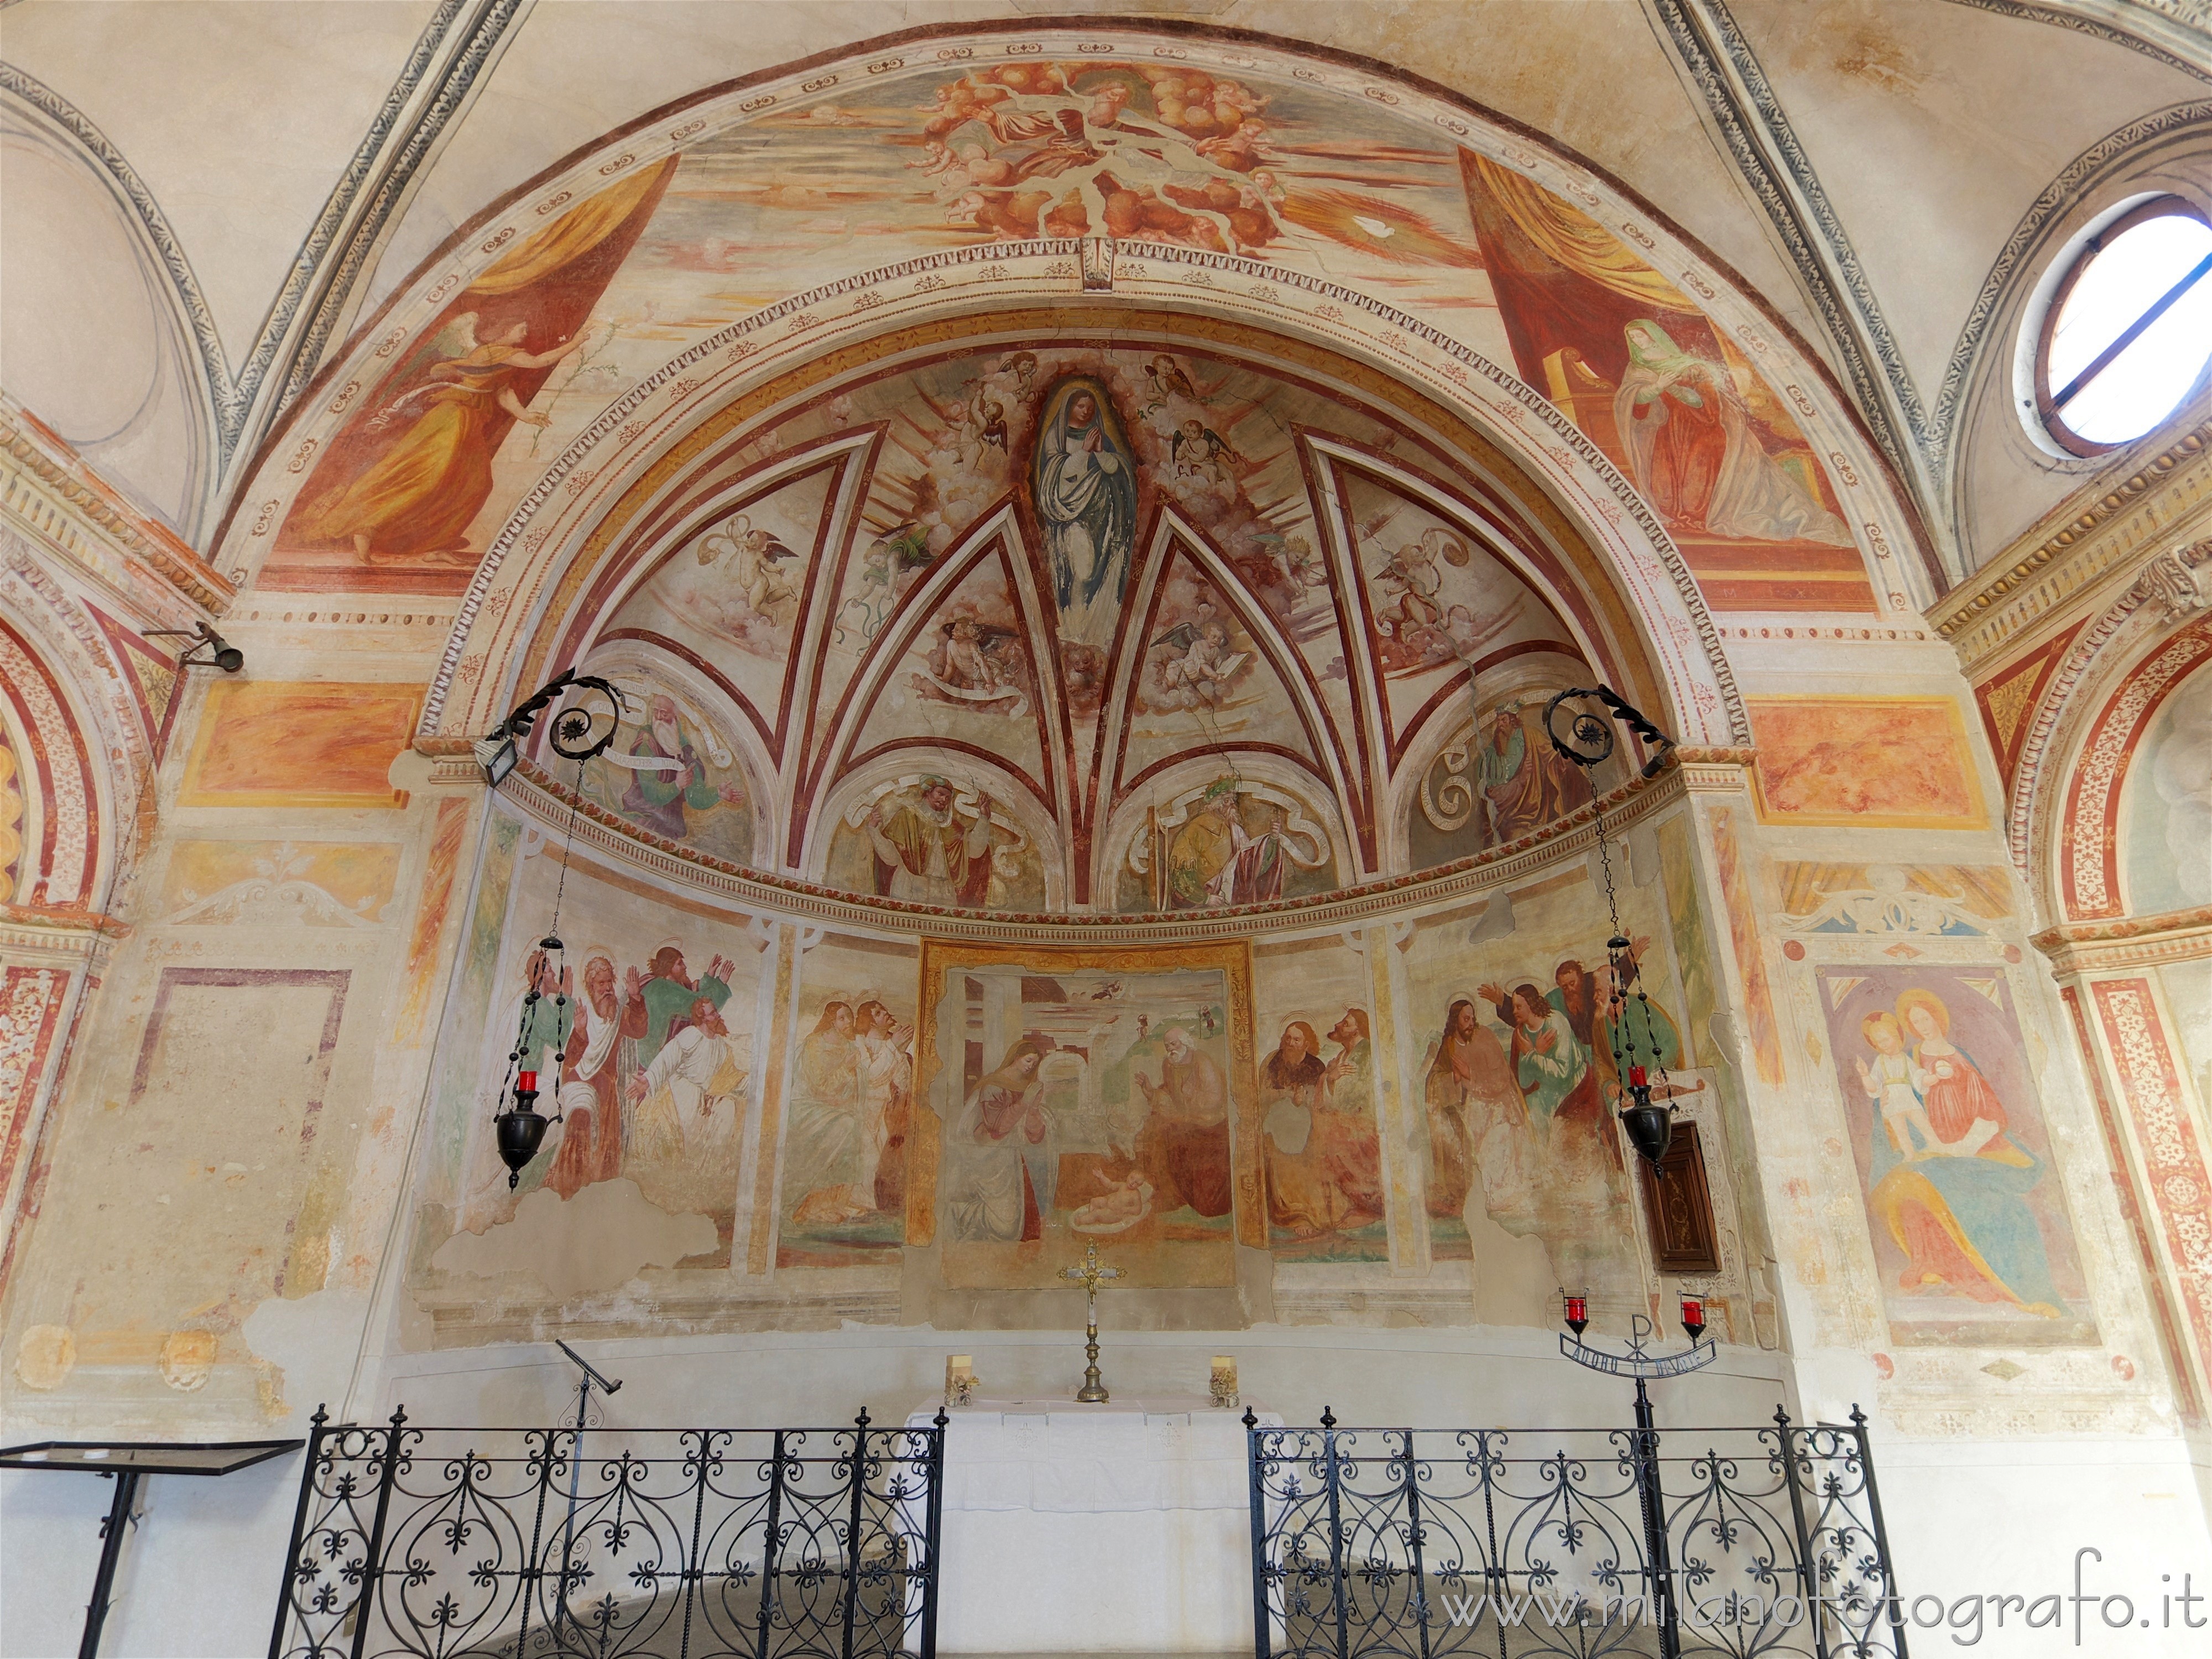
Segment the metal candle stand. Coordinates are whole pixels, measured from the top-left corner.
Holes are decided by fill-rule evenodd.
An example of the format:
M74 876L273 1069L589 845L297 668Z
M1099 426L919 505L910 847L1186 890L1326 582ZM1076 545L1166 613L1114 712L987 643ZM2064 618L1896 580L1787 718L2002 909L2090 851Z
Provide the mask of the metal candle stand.
M1652 1356L1645 1347L1656 1328L1644 1314L1632 1315L1626 1352L1616 1353L1583 1342L1582 1334L1589 1324L1587 1295L1562 1297L1570 1332L1559 1338L1562 1354L1586 1368L1608 1375L1632 1376L1635 1382L1635 1476L1651 1575L1662 1659L1680 1659L1680 1646L1659 1465L1657 1437L1646 1380L1686 1375L1711 1364L1717 1356L1717 1345L1702 1340L1705 1329L1702 1299L1683 1298L1683 1326L1692 1342L1688 1350L1673 1355Z

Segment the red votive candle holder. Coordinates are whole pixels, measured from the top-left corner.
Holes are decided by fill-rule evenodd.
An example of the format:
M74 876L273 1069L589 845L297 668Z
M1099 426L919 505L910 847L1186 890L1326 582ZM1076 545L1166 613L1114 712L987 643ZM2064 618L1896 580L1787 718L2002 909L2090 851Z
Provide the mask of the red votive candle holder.
M1629 1071L1629 1081L1632 1086L1643 1086L1648 1083L1648 1075L1646 1068L1640 1065L1631 1065Z
M538 1086L538 1073L532 1069L518 1073L516 1087L519 1092L536 1092Z
M1581 1296L1568 1296L1564 1298L1565 1311L1565 1322L1578 1337L1588 1323L1587 1298Z
M1681 1323L1694 1344L1701 1334L1705 1324L1702 1299L1696 1297L1686 1297L1681 1299Z

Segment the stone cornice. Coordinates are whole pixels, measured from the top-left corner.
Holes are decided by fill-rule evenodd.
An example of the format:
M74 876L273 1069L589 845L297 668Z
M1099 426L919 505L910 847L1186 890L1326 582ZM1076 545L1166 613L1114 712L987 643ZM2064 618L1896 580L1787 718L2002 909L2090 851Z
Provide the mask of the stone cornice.
M2031 943L2051 960L2055 975L2136 969L2212 957L2212 906L2192 909L2106 921L2061 924L2034 935Z
M128 599L139 599L131 588L167 589L200 613L220 616L234 598L236 587L172 532L140 512L90 469L70 446L19 404L0 393L0 508L20 521L42 542L75 561L90 577ZM132 568L128 573L115 568L118 561Z
M96 971L117 944L130 937L133 929L111 916L79 906L23 905L0 902L0 952L18 962L89 963Z
M1081 912L1019 913L963 911L860 896L703 854L647 831L590 802L581 803L528 758L501 784L500 793L550 836L574 834L576 847L617 867L676 885L732 909L877 934L915 934L962 941L1107 945L1189 942L1355 927L1505 890L1586 854L1595 846L1594 820L1601 807L1609 835L1617 836L1684 798L1690 787L1741 787L1748 749L1690 750L1698 757L1722 757L1729 783L1692 784L1691 774L1706 763L1669 764L1656 780L1633 778L1601 799L1501 848L1416 874L1371 881L1314 897L1164 915L1130 915ZM440 755L438 781L472 761Z
M1672 751L1670 757L1680 772L1685 790L1693 793L1741 791L1749 788L1751 769L1755 764L1756 750L1747 747L1681 747Z
M2109 590L2133 580L2144 560L2191 539L2212 517L2212 420L2179 439L2124 480L2093 482L2063 501L1974 580L1953 591L1927 613L1936 631L1955 647L1971 678L2001 657L2036 641L2100 603Z

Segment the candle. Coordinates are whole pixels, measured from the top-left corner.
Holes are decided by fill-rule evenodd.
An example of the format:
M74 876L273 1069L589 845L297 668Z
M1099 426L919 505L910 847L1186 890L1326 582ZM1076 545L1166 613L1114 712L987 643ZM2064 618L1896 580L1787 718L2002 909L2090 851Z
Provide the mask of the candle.
M1587 1323L1587 1302L1585 1297L1578 1296L1570 1296L1565 1298L1566 1319L1569 1324Z
M1686 1296L1681 1298L1681 1321L1683 1327L1694 1344L1705 1328L1702 1298Z
M973 1376L973 1364L972 1355L954 1355L948 1358L947 1380Z
M1238 1397L1237 1368L1234 1356L1212 1356L1211 1362L1210 1396L1217 1406L1226 1407L1234 1404Z
M1648 1073L1646 1068L1639 1064L1631 1064L1629 1081L1632 1087L1646 1085L1648 1080Z
M534 1070L525 1070L519 1073L517 1081L517 1091L522 1093L535 1093L538 1086L538 1073Z

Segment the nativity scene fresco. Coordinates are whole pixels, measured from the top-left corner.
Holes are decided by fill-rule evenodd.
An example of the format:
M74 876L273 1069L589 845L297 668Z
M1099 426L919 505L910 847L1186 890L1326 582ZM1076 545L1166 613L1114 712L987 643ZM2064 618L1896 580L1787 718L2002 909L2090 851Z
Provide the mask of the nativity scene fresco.
M1236 1241L1262 1225L1255 1206L1262 1185L1249 1143L1255 1126L1250 1037L1250 969L1240 948L1195 946L1079 957L1067 953L985 951L966 960L956 947L932 946L923 981L935 1071L921 1099L938 1125L935 1194L921 1212L909 1208L909 1243L918 1213L930 1216L948 1285L989 1288L1043 1288L1092 1241L1108 1243L1138 1286L1224 1287L1234 1284Z

